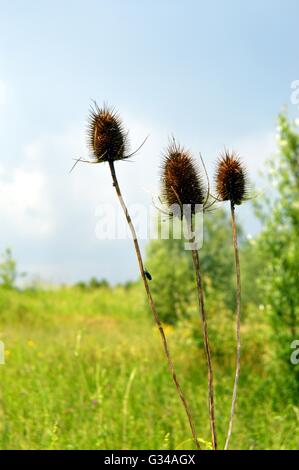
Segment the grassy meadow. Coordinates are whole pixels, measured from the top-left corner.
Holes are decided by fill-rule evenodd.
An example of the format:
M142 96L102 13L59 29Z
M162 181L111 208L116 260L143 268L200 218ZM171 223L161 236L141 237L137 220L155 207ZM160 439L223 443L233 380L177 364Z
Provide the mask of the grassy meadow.
M0 336L5 345L5 365L0 365L0 448L5 449L193 449L187 421L168 372L159 337L147 307L141 285L137 284L129 288L124 287L89 289L66 287L55 290L26 290L0 289ZM273 366L268 327L262 316L248 312L242 326L243 343L242 366L235 421L231 444L231 449L293 449L298 447L298 431L299 409L292 404L280 383L280 373ZM206 362L196 332L201 324L195 314L191 320L180 322L175 326L164 325L181 382L193 411L198 435L204 448L208 448L210 439L207 403ZM228 422L235 363L234 317L210 310L210 333L215 373L216 412L220 448L223 448Z

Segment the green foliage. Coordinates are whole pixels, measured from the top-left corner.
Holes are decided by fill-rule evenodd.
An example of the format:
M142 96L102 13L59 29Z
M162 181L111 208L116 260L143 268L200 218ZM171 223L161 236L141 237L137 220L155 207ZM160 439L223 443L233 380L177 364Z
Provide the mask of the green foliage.
M4 252L1 257L0 266L0 285L1 285L6 288L11 288L15 287L15 283L18 275L17 270L16 262L13 257L11 251L8 247Z

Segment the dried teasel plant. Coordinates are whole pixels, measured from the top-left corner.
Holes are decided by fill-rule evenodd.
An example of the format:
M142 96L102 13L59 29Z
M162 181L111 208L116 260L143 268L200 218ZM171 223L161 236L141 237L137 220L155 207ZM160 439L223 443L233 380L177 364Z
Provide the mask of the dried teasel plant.
M171 215L184 219L185 217L188 229L189 239L193 243L193 222L195 214L204 207L208 200L208 195L203 180L190 153L173 140L167 148L163 158L162 171L162 197L165 201L170 209ZM202 322L203 335L208 371L208 393L210 424L213 449L217 449L217 443L214 398L213 373L211 353L209 342L208 332L207 317L205 307L204 295L198 250L197 246L193 246L191 250L196 277L199 309Z
M177 376L162 323L159 316L154 303L148 281L152 278L145 268L142 257L137 236L132 220L122 196L115 169L115 162L119 160L124 160L130 157L140 149L144 142L141 145L135 152L128 154L128 140L119 115L112 109L106 106L99 108L95 102L90 114L88 128L88 142L93 158L89 163L97 163L108 162L114 187L133 238L134 246L140 271L142 277L148 300L149 305L160 334L169 369L178 394L183 406L188 419L192 435L196 448L200 450L200 445L197 437L193 419L190 408L183 392ZM75 164L79 161L85 161L78 158Z
M228 431L225 446L226 451L228 448L232 432L233 422L235 411L238 384L240 372L241 348L241 337L240 333L241 323L241 283L240 264L237 234L237 230L235 212L236 205L239 205L247 199L248 191L248 186L247 173L241 160L234 152L230 152L226 150L223 155L219 158L217 165L215 178L216 182L217 199L221 201L230 201L231 215L232 235L234 250L236 274L236 283L237 287L236 296L236 331L237 341L236 366L233 390L231 410Z
M203 205L205 198L205 190L202 179L190 153L183 148L173 140L167 148L165 153L162 168L163 197L167 203L167 205L175 210L175 207L178 206L179 214L174 213L173 215L179 215L182 219L185 213L181 210L183 206L189 206L192 214L195 213L197 205Z
M92 108L89 116L88 135L88 144L92 155L97 162L107 162L126 159L131 155L126 156L126 152L128 151L128 140L120 118L116 112L105 105L101 110L95 102L94 104L94 108Z

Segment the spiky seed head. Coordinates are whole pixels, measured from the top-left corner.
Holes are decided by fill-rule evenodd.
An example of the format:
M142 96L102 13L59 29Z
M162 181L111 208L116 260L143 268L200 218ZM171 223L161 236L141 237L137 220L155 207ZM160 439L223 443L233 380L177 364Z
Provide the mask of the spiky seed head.
M247 191L247 176L246 171L239 157L233 152L225 151L223 155L219 158L216 170L216 188L219 199L223 201L231 201L232 204L239 205L243 202L246 197Z
M205 197L205 189L200 175L196 165L190 152L186 150L174 141L172 141L168 146L163 156L162 173L162 195L169 207L176 205L182 206L189 206L193 215L196 211L196 205L200 205L203 204ZM184 215L180 212L181 217Z
M100 109L95 102L90 112L88 127L88 144L93 156L96 161L100 162L120 160L124 158L128 147L127 137L124 131L120 116L113 110L105 105Z

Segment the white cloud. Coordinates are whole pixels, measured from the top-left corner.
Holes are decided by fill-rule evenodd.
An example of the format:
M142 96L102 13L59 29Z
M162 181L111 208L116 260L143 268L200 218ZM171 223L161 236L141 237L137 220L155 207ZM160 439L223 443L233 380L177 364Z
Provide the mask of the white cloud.
M96 165L78 164L73 172L69 174L74 158L88 158L85 136L81 127L72 127L57 135L44 135L24 146L20 165L12 169L0 169L0 211L1 229L0 238L2 246L10 245L17 252L22 268L31 273L41 273L45 279L70 280L85 279L93 275L100 277L104 276L113 281L117 281L135 277L138 271L130 241L112 241L104 242L96 239L95 231L97 220L95 215L97 206L102 203L118 206L108 166L103 164ZM125 120L132 131L130 136L132 150L138 147L146 135L151 135L139 153L132 158L133 162L118 162L117 173L127 204L144 203L148 208L152 201L152 195L159 187L161 152L167 143L167 134L162 130L153 128L150 124L137 122L127 116ZM264 161L275 149L275 140L270 132L262 135L247 136L236 141L234 146L247 164L250 175L255 177L258 169L262 169ZM253 215L243 217L251 232L255 232L253 225ZM217 155L219 148L213 148L206 141L207 155ZM212 181L214 158L207 164ZM250 209L244 205L245 211ZM120 257L124 262L119 263Z
M68 174L68 170L72 163L71 155L76 155L74 148L78 148L78 132L67 131L63 134L56 136L52 135L40 137L23 148L23 155L17 167L0 167L0 212L2 232L14 241L19 238L50 240L59 231L59 221L66 219L66 214L70 201L75 193L72 180ZM73 204L76 205L76 197Z
M0 171L0 211L2 222L2 226L4 230L17 230L24 235L29 235L34 238L39 237L43 237L49 234L53 228L49 215L49 208L44 191L45 183L42 172L35 170L27 170L21 167L13 170L11 175L8 176L4 171Z

